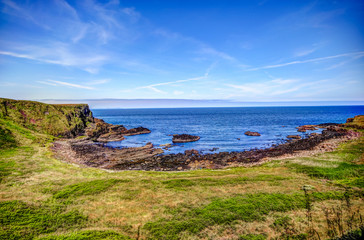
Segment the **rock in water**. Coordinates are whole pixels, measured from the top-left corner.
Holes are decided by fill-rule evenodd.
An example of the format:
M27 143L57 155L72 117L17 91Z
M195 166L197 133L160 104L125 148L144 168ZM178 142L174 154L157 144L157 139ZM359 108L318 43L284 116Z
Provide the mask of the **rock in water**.
M248 136L261 136L261 134L257 132L246 131L244 134Z
M301 132L306 132L308 130L312 131L313 130L317 130L317 125L305 125L297 127L298 130L296 131Z
M287 138L294 139L301 139L301 136L297 135L288 135Z
M175 143L182 143L198 141L200 138L199 136L195 136L187 134L175 134L174 136L173 134L172 142Z

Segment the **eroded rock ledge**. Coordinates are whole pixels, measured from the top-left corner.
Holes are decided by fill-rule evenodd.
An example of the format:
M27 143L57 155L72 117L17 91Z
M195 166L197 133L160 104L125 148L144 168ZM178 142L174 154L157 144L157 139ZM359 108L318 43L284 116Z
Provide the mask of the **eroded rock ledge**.
M93 123L89 124L87 128L85 129L85 133L88 138L89 139L95 142L101 142L122 141L124 138L124 136L127 136L143 134L147 134L151 132L149 129L143 127L139 127L130 129L125 128L123 125L115 125L107 123L100 119L95 118Z

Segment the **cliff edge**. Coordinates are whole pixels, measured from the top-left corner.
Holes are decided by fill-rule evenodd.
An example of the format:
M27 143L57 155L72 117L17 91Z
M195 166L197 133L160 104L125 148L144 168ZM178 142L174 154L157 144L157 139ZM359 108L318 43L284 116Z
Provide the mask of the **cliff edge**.
M84 132L85 129L89 123L93 123L94 119L88 105L86 104L47 104L34 101L17 100L2 98L0 98L0 119L4 119L9 120L28 129L42 133L48 134L61 137L74 137Z

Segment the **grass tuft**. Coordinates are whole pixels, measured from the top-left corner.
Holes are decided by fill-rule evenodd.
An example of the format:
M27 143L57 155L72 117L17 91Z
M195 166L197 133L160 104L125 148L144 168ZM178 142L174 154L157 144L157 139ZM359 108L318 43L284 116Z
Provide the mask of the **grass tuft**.
M78 211L74 211L64 212L65 208L58 206L36 206L28 205L21 201L7 201L3 202L0 202L0 239L32 239L37 235L54 232L61 229L70 229L79 227L86 222L87 218L79 213Z
M125 236L120 234L113 231L102 231L92 230L88 230L86 231L80 231L72 233L61 235L54 235L36 238L36 240L90 240L88 239L97 240L131 240L131 238Z
M215 199L208 205L198 208L193 208L184 213L180 213L176 212L172 218L168 219L164 218L157 221L148 223L144 226L150 233L153 239L180 239L179 234L184 231L196 234L208 226L230 224L235 221L239 220L247 222L260 221L265 221L265 216L272 212L286 212L292 210L305 208L306 204L305 196L301 194L294 194L290 195L277 193L273 194L260 193L258 194L250 194L238 196L226 199ZM313 193L313 198L318 201L330 199L343 199L343 193L337 192L328 192L324 193Z
M239 240L263 240L267 239L265 235L261 234L246 234L248 235L243 235L239 237Z
M364 165L353 164L344 162L340 163L338 167L321 167L304 165L296 164L290 164L289 166L295 169L297 172L304 173L311 177L328 179L331 180L335 180L352 178L356 178L360 177L364 175Z
M265 174L261 174L253 177L240 177L218 178L205 178L183 179L174 179L162 181L166 188L178 190L185 190L190 187L197 186L201 187L204 186L208 187L215 186L233 185L246 184L250 182L263 181L271 182L287 180L291 178L285 177Z
M122 181L123 180L113 179L108 179L104 180L92 180L94 181L83 182L71 185L65 187L61 190L55 193L53 197L56 199L68 199L86 195L92 195L100 193L107 190L107 189L116 184Z
M16 147L16 141L10 130L9 130L5 128L0 125L0 149L4 149L9 148Z

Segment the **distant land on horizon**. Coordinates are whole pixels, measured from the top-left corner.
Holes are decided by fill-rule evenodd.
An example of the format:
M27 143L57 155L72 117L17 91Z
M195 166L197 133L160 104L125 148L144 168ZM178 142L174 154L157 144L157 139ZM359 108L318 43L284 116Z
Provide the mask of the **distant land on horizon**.
M248 102L225 100L205 100L183 99L38 99L37 101L52 104L57 104L84 103L89 104L90 108L96 109L111 108L109 109L126 108L130 109L137 108L182 108L205 107L248 107L291 106L337 106L364 105L364 101L298 101L264 102Z

